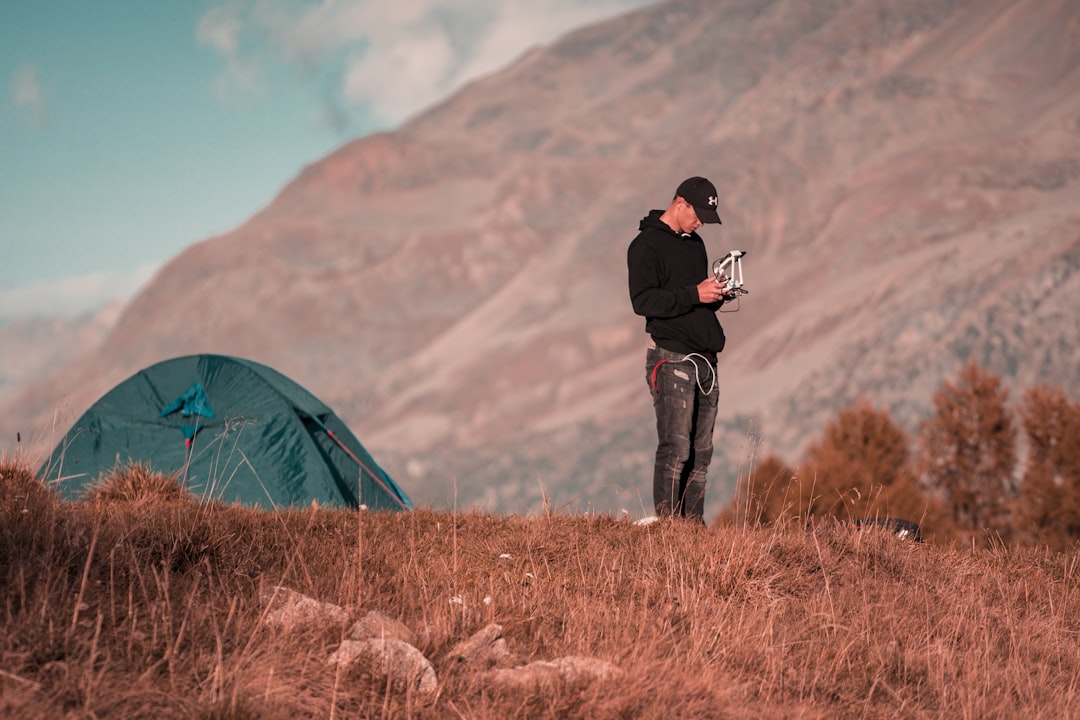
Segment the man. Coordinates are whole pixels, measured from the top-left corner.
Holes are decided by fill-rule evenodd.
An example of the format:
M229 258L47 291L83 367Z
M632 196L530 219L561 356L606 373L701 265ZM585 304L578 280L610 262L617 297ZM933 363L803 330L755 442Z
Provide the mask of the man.
M702 177L691 177L680 184L667 210L653 210L641 220L637 237L629 245L627 258L630 299L635 313L646 318L646 331L650 336L646 356L646 377L653 397L658 439L653 478L654 505L657 516L676 516L703 523L706 474L713 452L713 436L719 393L716 371L717 354L725 348L725 334L715 314L729 294L709 273L707 250L696 231L703 223L722 223L717 213L718 195L713 183Z

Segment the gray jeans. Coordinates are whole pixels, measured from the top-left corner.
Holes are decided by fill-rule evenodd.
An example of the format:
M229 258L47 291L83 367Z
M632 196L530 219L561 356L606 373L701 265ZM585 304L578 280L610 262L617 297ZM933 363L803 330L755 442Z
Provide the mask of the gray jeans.
M654 465L653 488L655 511L658 516L679 516L703 522L706 476L713 452L713 436L719 393L715 367L704 357L696 355L687 356L657 347L649 347L646 354L646 376L652 395L656 419L658 442Z

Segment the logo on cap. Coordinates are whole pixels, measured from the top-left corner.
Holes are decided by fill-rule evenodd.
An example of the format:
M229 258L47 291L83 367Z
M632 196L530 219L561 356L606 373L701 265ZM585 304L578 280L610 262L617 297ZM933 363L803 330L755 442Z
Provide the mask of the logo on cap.
M716 207L718 204L718 200L717 196L710 196L708 199L708 204L713 207Z

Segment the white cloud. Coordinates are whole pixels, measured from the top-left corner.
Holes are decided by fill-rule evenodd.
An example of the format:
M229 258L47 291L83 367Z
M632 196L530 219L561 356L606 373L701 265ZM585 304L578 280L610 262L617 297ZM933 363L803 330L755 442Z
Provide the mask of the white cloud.
M389 126L438 101L468 81L502 67L532 47L550 42L573 28L647 4L650 0L495 0L323 0L314 4L295 0L226 0L225 4L209 9L199 22L198 39L216 50L227 63L222 75L235 84L235 77L275 63L297 68L306 82L332 80L334 93L312 93L328 105L320 114L324 117L340 117L340 111L363 111Z
M211 8L201 17L198 24L196 34L199 42L210 47L218 52L229 61L239 53L241 27L240 6L233 4Z
M16 318L32 316L56 316L75 317L95 310L112 300L127 300L149 281L160 267L159 263L142 265L128 272L98 272L62 278L9 288L0 287L0 323Z
M196 38L198 42L211 48L221 56L225 63L225 67L217 79L215 90L220 98L229 102L233 101L237 93L247 96L258 88L258 71L256 61L242 53L241 47L244 20L241 16L242 7L234 1L226 5L211 8L199 20L196 31Z
M390 42L379 40L373 42L367 51L354 55L347 62L341 89L346 106L369 105L377 117L393 123L407 116L445 93L453 81L449 71L458 61L445 33L432 26L418 26L411 32Z
M572 29L649 4L653 0L598 0L590 2L561 1L548 3L524 2L491 3L497 9L486 32L478 38L457 73L456 84L460 84L508 64L530 47L551 42Z
M44 93L39 80L37 67L30 65L19 67L15 72L13 82L13 98L15 105L25 111L31 123L36 127L40 127L44 122L46 106Z

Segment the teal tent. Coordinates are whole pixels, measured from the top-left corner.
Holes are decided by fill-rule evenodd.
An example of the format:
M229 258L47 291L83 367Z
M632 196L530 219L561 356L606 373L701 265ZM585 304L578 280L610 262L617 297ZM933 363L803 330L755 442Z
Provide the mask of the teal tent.
M146 463L154 472L175 473L196 495L225 502L270 507L310 505L314 500L320 505L396 510L411 509L413 504L332 410L301 386L269 367L244 359L218 355L194 355L163 361L134 374L102 397L76 422L38 473L65 497L77 499L91 482L115 468L133 462Z

